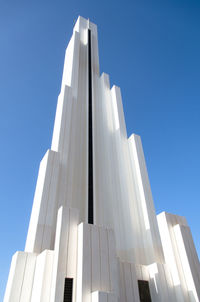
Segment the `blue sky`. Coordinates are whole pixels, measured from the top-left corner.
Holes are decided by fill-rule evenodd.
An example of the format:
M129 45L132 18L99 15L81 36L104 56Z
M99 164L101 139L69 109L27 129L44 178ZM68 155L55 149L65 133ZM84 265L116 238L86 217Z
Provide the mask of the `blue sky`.
M121 87L128 134L135 133L141 135L157 214L164 210L176 214L184 215L187 219L192 231L195 243L200 255L200 246L199 238L200 222L199 216L200 208L200 162L199 158L200 150L199 132L200 124L200 1L190 0L165 0L83 1L20 1L1 0L0 5L0 137L1 144L0 153L0 200L1 204L0 217L0 301L2 301L12 255L18 250L23 250L31 211L39 163L47 149L50 147L57 99L60 87L65 49L71 36L74 20L80 15L98 24L100 61L100 69L110 75L111 84L115 84Z

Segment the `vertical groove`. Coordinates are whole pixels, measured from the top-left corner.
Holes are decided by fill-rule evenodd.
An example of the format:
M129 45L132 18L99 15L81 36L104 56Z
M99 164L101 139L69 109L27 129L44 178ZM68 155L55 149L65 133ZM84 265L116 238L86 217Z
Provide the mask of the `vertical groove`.
M92 30L88 29L88 222L89 224L93 224L93 143L92 114L92 73L91 52L91 31Z

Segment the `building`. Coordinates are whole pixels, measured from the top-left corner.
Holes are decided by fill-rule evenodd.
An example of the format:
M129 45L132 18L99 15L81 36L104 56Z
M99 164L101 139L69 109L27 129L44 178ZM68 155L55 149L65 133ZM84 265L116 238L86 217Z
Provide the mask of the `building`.
M110 87L108 74L99 75L97 27L88 20L79 17L74 27L73 34L66 51L62 83L58 101L51 149L47 151L40 165L25 251L15 253L12 260L4 302L105 302L174 301L200 301L200 265L189 228L184 217L163 212L156 217L140 136L134 134L127 138L120 90L117 86Z

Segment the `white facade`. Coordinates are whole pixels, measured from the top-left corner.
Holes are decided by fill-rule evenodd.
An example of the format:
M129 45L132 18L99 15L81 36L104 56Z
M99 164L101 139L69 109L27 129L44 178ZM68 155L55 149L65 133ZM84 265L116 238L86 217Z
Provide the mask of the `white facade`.
M182 301L189 302L200 301L200 265L189 228L185 218L163 212L156 217L140 137L134 134L127 138L120 88L114 86L110 89L109 76L105 74L99 75L99 66L97 32L96 25L80 16L74 27L73 34L66 51L62 83L58 101L51 150L47 151L40 165L29 228L24 252L16 252L12 260L9 277L3 302L59 302L63 301L84 302L129 302L150 301L148 298L142 298L142 291L138 286L138 280L148 281L150 290L151 301L155 302L168 301L177 302ZM72 299L64 297L65 278L73 279ZM93 224L87 221L91 214ZM89 191L92 186L92 203Z

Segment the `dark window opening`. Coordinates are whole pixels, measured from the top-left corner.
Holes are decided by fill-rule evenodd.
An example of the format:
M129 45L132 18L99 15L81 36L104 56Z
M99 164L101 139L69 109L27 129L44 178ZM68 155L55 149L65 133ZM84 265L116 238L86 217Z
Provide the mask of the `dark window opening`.
M72 302L73 286L73 279L71 278L65 278L64 293L64 297L63 302Z
M148 281L140 280L138 280L138 286L139 290L140 302L151 302L151 298L150 294L149 283Z

